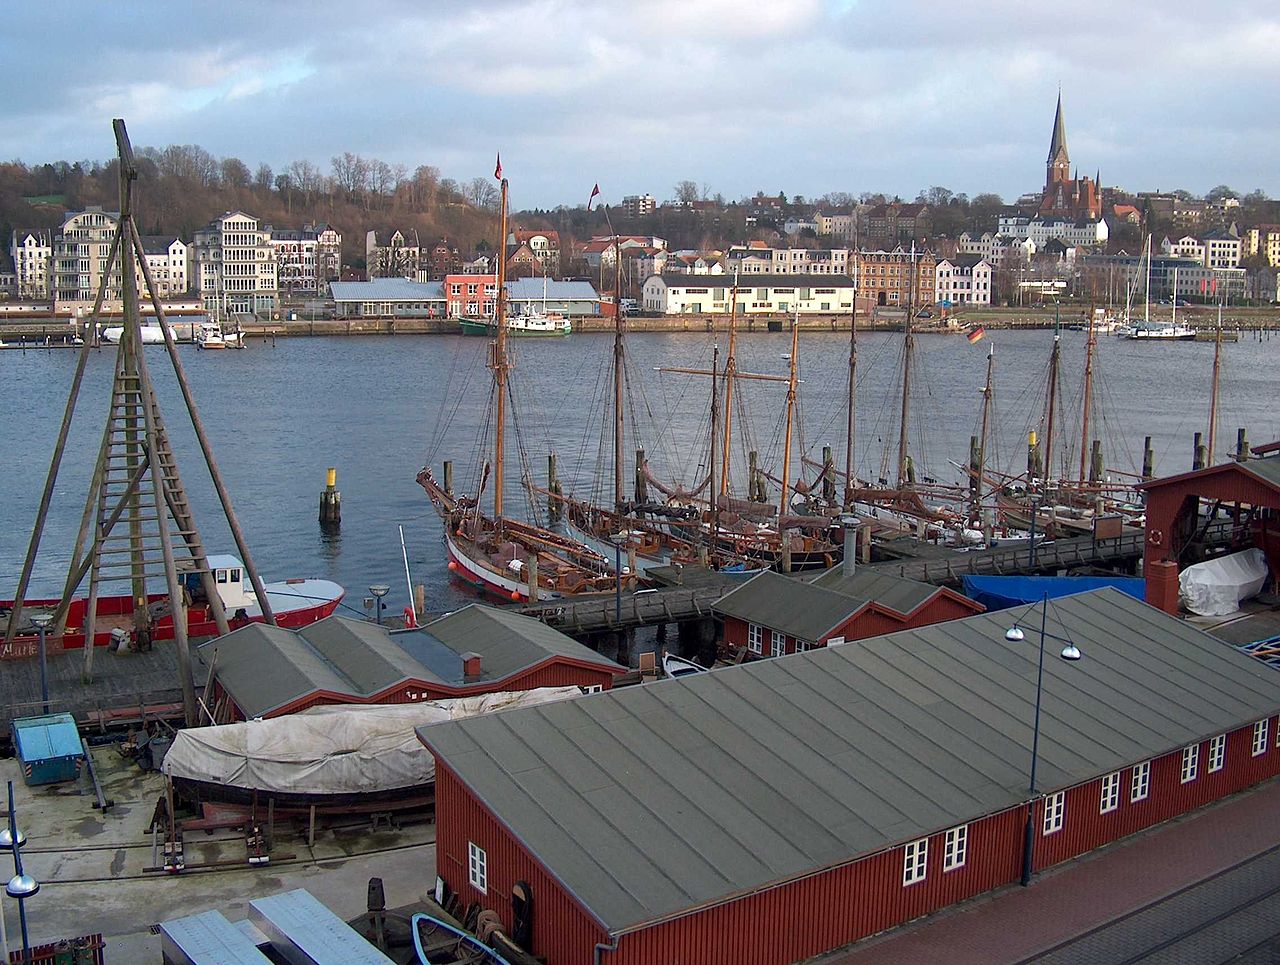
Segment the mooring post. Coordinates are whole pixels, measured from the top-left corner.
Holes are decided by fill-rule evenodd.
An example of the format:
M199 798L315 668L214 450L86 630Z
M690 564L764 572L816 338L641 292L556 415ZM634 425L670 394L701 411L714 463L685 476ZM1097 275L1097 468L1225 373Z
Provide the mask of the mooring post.
M792 571L792 560L791 531L787 529L783 529L780 533L781 541L781 564L782 572L789 573Z
M451 460L446 460L443 464L443 487L446 494L453 495L453 464Z
M645 474L646 456L644 448L638 448L635 453L635 488L634 495L637 505L643 505L648 502L647 487L647 480Z
M1089 481L1096 484L1100 482L1104 471L1102 450L1101 445L1101 440L1095 438L1092 442L1092 449L1090 461Z
M1193 457L1192 470L1197 471L1204 468L1207 452L1206 447L1202 442L1202 432L1195 432L1193 439Z
M538 575L538 564L536 555L530 557L527 567L527 571L529 588L529 603L537 603L539 598Z
M1144 439L1144 448L1142 468L1142 479L1146 481L1153 478L1154 458L1154 454L1152 446L1152 437L1147 435Z
M425 584L415 584L413 591L414 601L416 612L420 615L424 613L425 609Z
M336 467L329 467L327 471L325 490L320 494L319 515L319 522L323 530L337 530L341 524L341 495L336 486Z
M557 455L553 452L548 454L547 462L548 486L548 514L553 521L561 518L562 505L559 498L563 493L557 476Z
M1236 460L1240 462L1247 461L1251 456L1251 451L1247 433L1247 429L1242 427L1237 429Z

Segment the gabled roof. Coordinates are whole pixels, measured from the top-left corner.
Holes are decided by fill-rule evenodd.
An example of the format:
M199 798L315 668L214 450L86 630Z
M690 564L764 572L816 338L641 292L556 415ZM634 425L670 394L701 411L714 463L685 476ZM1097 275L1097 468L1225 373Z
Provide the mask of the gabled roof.
M145 235L140 237L143 244L144 252L148 254L167 255L171 246L176 241L181 241L174 235Z
M589 282L577 281L563 281L547 279L545 283L545 289L547 300L562 301L599 301L599 295ZM506 283L508 297L513 300L542 300L544 292L544 279L539 277L532 277L511 280Z
M1037 648L1032 632L1022 644L1005 640L1010 614L1004 611L575 700L419 728L419 737L468 790L606 931L614 935L797 878L1024 803L1036 700ZM1280 674L1184 622L1109 588L1057 600L1049 606L1050 631L1073 641L1085 655L1080 661L1045 660L1037 787L1048 794L1274 714L1280 706ZM1039 626L1038 606L1021 616L1028 626Z
M830 633L869 602L769 571L765 571L737 587L714 604L714 610L721 615L735 618L773 630L777 630L797 639L813 643Z
M421 283L402 278L380 278L362 282L331 282L332 298L336 301L359 301L363 300L420 301L444 300L443 286L439 282Z
M1172 484L1179 484L1187 480L1198 477L1206 478L1241 471L1253 477L1264 484L1280 492L1280 456L1268 455L1263 458L1249 459L1243 462L1232 461L1167 477L1149 480L1137 484L1134 488L1146 490L1156 490Z
M857 567L852 575L847 575L843 566L837 566L819 573L811 582L818 586L861 600L871 601L879 606L905 616L909 615L937 596L948 594L970 605L976 613L982 609L972 601L937 586L864 566Z

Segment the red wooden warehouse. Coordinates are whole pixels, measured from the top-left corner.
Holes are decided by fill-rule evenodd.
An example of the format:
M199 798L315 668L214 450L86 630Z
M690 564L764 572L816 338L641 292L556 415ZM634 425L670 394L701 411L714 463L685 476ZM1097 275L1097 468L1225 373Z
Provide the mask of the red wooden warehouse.
M333 616L296 631L253 623L200 647L202 656L214 673L208 702L219 722L277 717L322 704L399 703L544 687L578 686L586 690L608 689L625 668L536 620L509 611L473 604L414 630L389 633L384 626Z
M984 606L952 590L867 569L844 565L827 571L814 580L801 581L770 571L763 572L719 600L713 607L724 623L724 641L730 649L747 651L758 656L778 656L972 615L984 611Z
M1049 603L1050 645L1038 691L1039 608L1025 614L1026 640L1006 639L1008 613L988 614L803 653L519 711L424 727L418 733L437 760L437 872L464 900L492 908L511 926L513 885L525 881L532 896L532 950L553 965L709 963L771 965L799 961L1019 878L1023 860L1034 707L1041 694L1037 792L1030 800L1034 867L1039 870L1280 773L1280 675L1241 652L1115 590L1105 589ZM1058 659L1062 639L1077 646L1081 659Z

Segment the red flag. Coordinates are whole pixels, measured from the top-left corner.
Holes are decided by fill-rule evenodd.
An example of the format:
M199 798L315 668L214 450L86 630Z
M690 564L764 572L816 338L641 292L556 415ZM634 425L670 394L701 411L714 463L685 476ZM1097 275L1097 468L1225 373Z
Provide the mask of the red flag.
M1207 282L1205 278L1201 278L1199 282L1199 288L1202 295L1206 293L1207 287Z
M593 187L593 188L590 194L587 206L587 210L590 211L593 199L601 193L597 182Z
M494 176L498 180L502 180L502 167L500 157L500 152L498 152Z
M1210 294L1216 294L1216 285L1217 279L1215 277L1210 280Z

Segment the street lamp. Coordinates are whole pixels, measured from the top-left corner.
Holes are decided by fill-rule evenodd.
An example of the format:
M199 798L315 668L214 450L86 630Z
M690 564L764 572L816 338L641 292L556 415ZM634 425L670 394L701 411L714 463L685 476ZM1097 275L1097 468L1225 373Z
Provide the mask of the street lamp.
M5 892L18 901L23 949L23 962L28 963L32 961L25 910L25 900L37 894L41 886L31 876L24 873L21 861L20 848L27 838L16 828L16 816L14 803L13 782L8 780L8 804L9 816L8 827L0 831L0 847L12 851L14 861L15 873L5 886ZM7 935L3 941L7 958ZM4 917L0 915L0 923Z
M381 617L384 606L383 599L390 591L389 585L383 584L375 584L369 586L370 593L375 597L376 611L376 622L380 625L382 621Z
M1047 614L1049 599L1047 594L1043 597L1039 636L1039 647L1032 750L1025 830L1021 882L1024 887L1030 884L1033 868L1034 834L1034 807L1036 795L1036 785L1043 677ZM1067 644L1060 652L1060 658L1068 662L1075 662L1081 659L1082 653L1069 638ZM1022 643L1025 639L1025 631L1016 622L1005 632L1005 640L1011 643Z
M46 611L33 613L31 620L38 630L38 644L40 679L42 699L42 713L47 715L49 711L49 696L47 676L46 651L46 631L54 616ZM92 639L88 643L92 645Z

